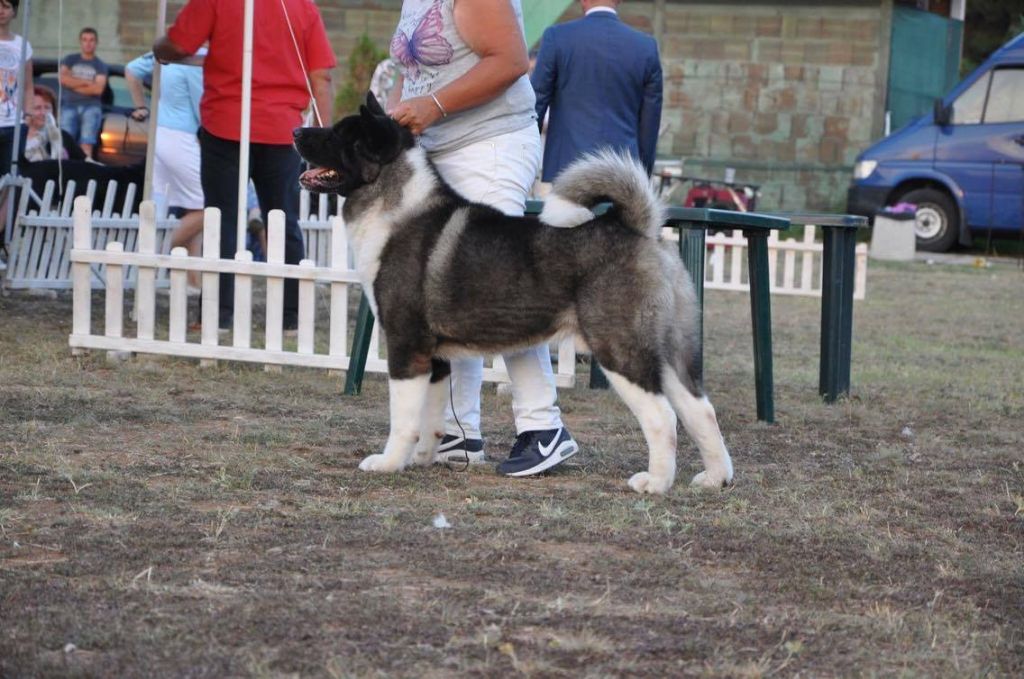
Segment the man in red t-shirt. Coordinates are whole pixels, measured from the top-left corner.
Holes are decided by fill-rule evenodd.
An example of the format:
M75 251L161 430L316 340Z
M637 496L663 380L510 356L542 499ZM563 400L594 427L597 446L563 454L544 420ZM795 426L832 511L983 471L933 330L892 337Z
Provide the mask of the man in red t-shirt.
M304 256L302 235L298 225L300 158L292 146L292 130L302 125L302 112L313 98L324 125L330 125L333 117L333 90L330 71L337 63L314 0L286 0L255 3L253 22L254 29L250 131L250 173L264 214L273 209L283 209L286 216L285 263L297 264ZM206 205L221 208L221 258L233 258L237 249L237 200L241 122L241 82L244 29L244 0L188 0L166 35L157 40L152 51L163 62L183 60L205 43L210 43L203 65L204 91L200 106L201 179ZM219 327L231 328L233 313L233 275L221 274ZM285 280L284 329L297 327L297 280Z

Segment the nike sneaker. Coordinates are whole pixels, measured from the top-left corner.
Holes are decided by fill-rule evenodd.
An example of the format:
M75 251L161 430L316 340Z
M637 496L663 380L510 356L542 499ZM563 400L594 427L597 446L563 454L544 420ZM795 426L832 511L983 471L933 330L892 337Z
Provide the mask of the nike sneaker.
M553 468L578 452L579 446L564 427L552 430L523 432L517 438L508 458L498 466L497 472L503 476L522 477L538 474Z

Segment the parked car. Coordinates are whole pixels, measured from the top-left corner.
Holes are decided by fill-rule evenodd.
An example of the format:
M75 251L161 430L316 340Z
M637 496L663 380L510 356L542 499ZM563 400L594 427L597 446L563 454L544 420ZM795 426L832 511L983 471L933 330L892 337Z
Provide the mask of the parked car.
M120 64L108 64L109 70L107 85L102 96L103 120L98 142L94 149L94 160L109 165L130 165L145 162L148 128L148 122L136 122L129 115L134 108L124 75L124 66ZM59 63L57 59L35 58L33 62L33 77L35 82L58 92L58 82Z
M946 251L957 243L970 244L972 232L991 231L999 236L1020 233L1024 219L1024 34L1004 45L944 97L934 102L934 110L866 149L857 157L853 180L848 192L847 212L871 217L885 206L903 202L916 205L916 232L918 249L937 252Z

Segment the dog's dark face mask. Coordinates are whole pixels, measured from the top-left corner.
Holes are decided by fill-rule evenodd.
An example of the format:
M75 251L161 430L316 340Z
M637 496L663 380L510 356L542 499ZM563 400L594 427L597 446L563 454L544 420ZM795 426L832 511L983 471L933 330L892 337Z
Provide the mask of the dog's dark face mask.
M412 147L415 142L411 133L399 125L385 113L372 93L368 93L365 105L361 106L358 114L345 117L330 128L298 128L293 133L295 147L301 156L315 168L300 175L300 183L305 189L320 193L336 193L345 197L360 187L374 182L384 166L393 161L405 150Z

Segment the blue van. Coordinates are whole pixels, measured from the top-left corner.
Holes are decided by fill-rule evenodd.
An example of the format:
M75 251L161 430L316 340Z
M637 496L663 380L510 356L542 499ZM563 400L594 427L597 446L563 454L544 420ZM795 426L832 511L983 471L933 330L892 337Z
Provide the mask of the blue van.
M969 245L972 232L990 231L1003 236L1019 234L1024 220L1024 33L1002 47L943 98L935 101L933 112L918 119L863 151L857 158L853 181L848 191L847 212L871 217L886 205L904 202L916 205L917 248L942 253L957 243Z

